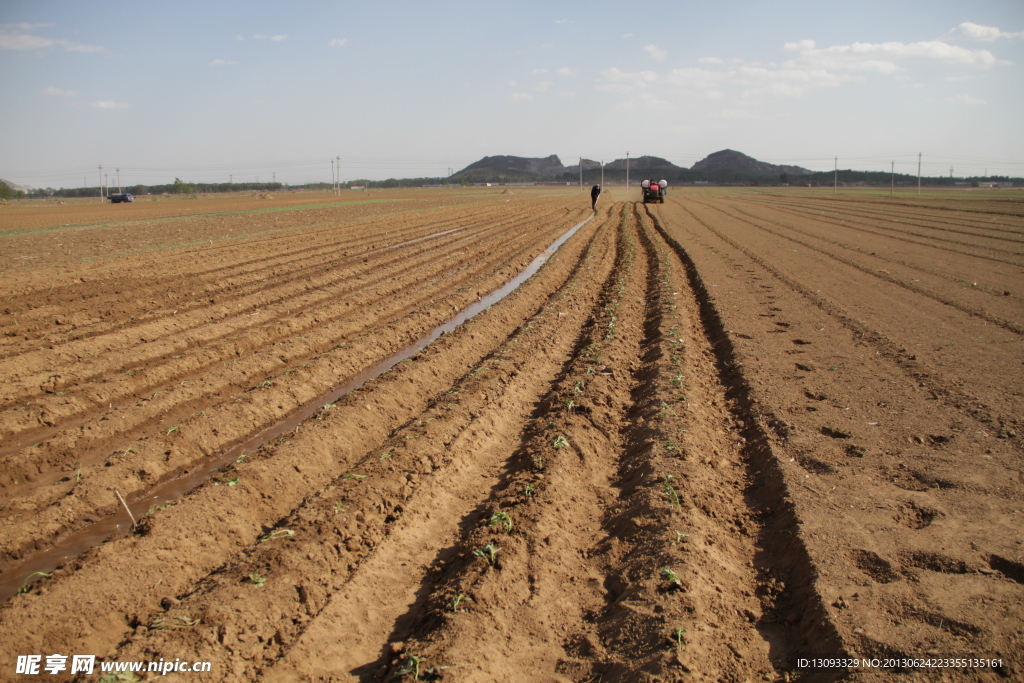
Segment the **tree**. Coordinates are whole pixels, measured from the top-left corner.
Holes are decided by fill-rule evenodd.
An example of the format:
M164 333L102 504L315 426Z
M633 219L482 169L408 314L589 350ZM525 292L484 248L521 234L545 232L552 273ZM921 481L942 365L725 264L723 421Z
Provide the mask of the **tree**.
M196 195L196 189L194 185L186 183L180 179L176 177L173 186L173 190L175 194L184 194L192 196Z
M11 199L14 195L13 189L3 181L0 181L0 199L7 200Z

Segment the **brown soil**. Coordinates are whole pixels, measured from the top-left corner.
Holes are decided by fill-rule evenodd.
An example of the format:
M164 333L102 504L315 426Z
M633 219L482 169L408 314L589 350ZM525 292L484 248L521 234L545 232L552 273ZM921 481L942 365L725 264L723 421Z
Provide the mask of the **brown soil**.
M12 677L17 654L95 654L103 659L212 661L212 674L179 674L181 680L244 681L413 680L492 681L662 681L833 680L844 673L795 669L797 656L1001 658L1003 666L903 671L899 680L1004 680L1024 677L1024 468L1023 464L1024 204L975 194L917 199L756 191L674 191L664 206L610 201L519 289L380 377L328 404L330 391L398 352L512 278L561 235L593 213L578 193L462 191L360 193L360 201L305 195L140 202L133 205L10 206L0 213L2 287L0 384L0 580L8 598L0 610L1 678ZM133 531L114 490L127 498L141 523ZM852 680L888 680L893 671L845 673Z

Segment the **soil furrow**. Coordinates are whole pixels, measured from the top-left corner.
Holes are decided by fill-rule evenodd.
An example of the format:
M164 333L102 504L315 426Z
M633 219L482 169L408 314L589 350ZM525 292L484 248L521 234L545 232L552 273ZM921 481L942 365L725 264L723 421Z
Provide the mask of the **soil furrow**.
M39 488L64 475L67 469L82 473L67 483L73 495L60 506L45 508L44 513L21 519L10 531L3 546L8 558L20 557L54 537L81 524L81 518L91 518L118 505L109 492L110 482L117 482L127 497L174 477L200 460L235 443L323 392L321 381L302 383L300 391L288 386L292 378L282 376L280 387L254 388L229 400L217 397L226 387L204 387L201 377L199 391L217 399L202 406L186 399L182 406L182 388L166 395L149 410L134 411L142 421L136 424L120 420L106 429L85 427L54 445L54 450L65 458L52 463L49 478L35 465L30 475L39 481L31 487L48 502L65 493L51 487ZM373 345L358 337L327 352L305 374L307 380L328 372L327 377L348 376L414 341L455 311L504 282L529 259L525 250L512 257L521 261L515 267L507 263L495 272L490 258L479 261L474 272L490 270L488 277L467 290L466 286L403 319L377 319L373 324L388 334L373 333ZM267 369L250 367L262 362L268 368L287 368L288 354L271 347L241 359L238 364L245 378L264 376ZM35 498L9 501L10 512L39 507ZM127 448L136 452L136 457L111 459L111 446L116 454ZM249 380L225 385L229 391L245 390ZM431 282L435 289L460 285L458 278L453 282ZM147 425L157 426L162 436L154 436L152 426L143 438ZM96 447L83 451L82 439L87 445L96 438ZM415 304L404 307L405 315L419 307ZM237 399L247 398L240 407ZM301 374L293 379L303 381Z
M30 593L8 602L0 613L5 642L30 644L69 638L89 646L96 637L109 644L138 613L155 611L161 596L152 594L150 587L160 575L169 595L182 595L193 581L223 563L237 549L246 547L304 498L347 470L358 456L378 446L390 432L421 410L427 399L462 374L521 322L526 307L533 308L553 284L572 272L586 236L581 233L563 247L563 251L518 291L456 333L443 337L421 354L424 363L403 364L331 410L331 417L345 426L341 440L314 434L311 442L297 450L286 440L274 448L276 456L240 474L245 485L234 487L208 485L156 515L161 518L161 533L113 540L77 559ZM137 591L110 584L108 594L86 609L72 597L97 588L97 579L124 555L134 556L131 577L140 577ZM33 613L76 615L87 611L82 622L51 618L50 627L28 633L19 627ZM241 505L246 508L245 519L230 519L230 511ZM211 527L195 520L220 517L226 523ZM75 624L95 624L85 631Z
M740 216L732 213L726 209L703 204L707 208L715 210L767 233L788 240L824 255L868 275L957 309L967 314L984 320L1014 333L1024 335L1024 327L1012 321L993 315L978 307L965 304L951 297L896 277L882 270L868 267L852 259L806 241L767 227L763 223L766 219L751 220L752 216L738 209L734 209ZM805 231L794 230L800 234L810 237ZM979 297L983 294L978 292Z
M907 347L914 346L920 348L926 341L912 338L904 342L906 346L876 329L863 319L855 317L833 298L843 296L844 290L808 286L770 262L766 256L762 256L713 227L687 209L688 213L710 233L740 252L787 286L805 297L843 326L855 333L859 338L875 347L880 354L895 361L940 400L973 416L981 416L985 421L1001 423L1005 419L1001 416L1015 413L1009 406L992 408L993 403L1006 401L1012 403L1012 396L1000 396L992 390L983 400L960 388L968 384L956 378L945 377L934 367L928 367ZM967 358L966 362L979 365L1005 363L1008 359L1000 358L998 354L983 347L974 349L976 355ZM893 299L889 306L904 305ZM982 355L990 356L992 360L982 360ZM962 325L954 325L952 329L963 329ZM896 316L896 320L903 320L906 316ZM972 387L976 392L982 387ZM830 293L823 296L822 290ZM770 290L771 285L763 285ZM971 338L967 332L964 337ZM806 269L803 274L806 279Z
M874 223L857 225L853 220L830 219L818 212L796 209L782 209L796 217L836 226L907 243L945 251L958 256L965 256L998 263L1009 264L1015 252L1011 246L990 246L918 233L900 228L892 228ZM945 246L945 243L966 247L967 250ZM918 241L910 237L916 237L930 241ZM976 253L980 250L988 253ZM1020 243L1013 240L1006 240L1013 242Z
M491 348L479 366L449 390L435 397L426 410L391 433L390 439L349 464L350 470L274 525L295 532L294 540L254 545L235 563L209 576L171 605L179 613L185 610L201 615L219 641L203 645L219 662L242 649L260 649L251 664L259 669L279 656L282 648L307 630L307 623L329 605L335 610L342 596L329 597L352 584L363 585L368 575L372 589L384 588L374 567L385 565L394 580L405 572L393 558L395 552L421 553L431 537L423 535L423 526L451 523L442 503L474 506L476 499L463 493L479 485L480 473L487 471L485 452L501 457L502 443L518 436L515 422L502 419L508 412L529 414L535 390L529 388L545 378L564 352L550 343L556 332L583 322L581 313L596 293L589 284L590 268L609 270L606 240L593 251L594 257L562 265L576 271L560 289L565 295L557 311L549 302L504 342ZM298 450L345 427L335 408L322 412L323 422L292 437L287 446ZM274 610L254 610L240 621L237 612L223 613L224 594L237 594L237 598L280 604L283 615ZM176 640L175 634L139 632L138 642L128 646L133 652ZM255 571L268 576L267 586L256 593L247 575ZM291 566L300 571L299 587L289 585L291 570L269 573L267 563L281 570ZM428 521L411 512L423 509L434 510ZM241 680L251 680L252 669L236 672ZM246 468L258 466L262 457L238 469L244 478ZM276 640L252 637L265 632L277 633ZM354 399L358 410L363 400L374 400L371 393ZM400 591L398 581L388 581L387 590ZM372 622L361 625L362 634L375 626ZM304 597L296 604L296 590Z
M1014 510L1022 500L1016 481L1019 446L992 435L995 425L1016 423L987 417L984 405L958 403L928 390L928 377L906 367L917 364L899 353L889 356L859 330L830 327L831 312L801 274L786 276L785 287L773 286L777 276L741 232L732 235L740 244L720 238L671 203L654 211L667 231L685 244L721 321L719 344L728 347L733 367L741 370L751 405L756 434L742 433L752 446L764 434L800 524L797 539L805 546L811 570L796 585L805 597L790 601L797 609L777 612L783 623L828 648L823 654L846 652L854 656L919 656L923 652L985 651L1021 667L1013 652L1019 639L1010 623L1021 617L1012 596L1021 589L1012 580L990 581L992 559L1013 552L1007 540ZM972 670L977 680L995 680L1004 673ZM989 610L981 596L988 595L999 609ZM834 635L822 641L815 631L821 628ZM784 530L768 540L787 541Z

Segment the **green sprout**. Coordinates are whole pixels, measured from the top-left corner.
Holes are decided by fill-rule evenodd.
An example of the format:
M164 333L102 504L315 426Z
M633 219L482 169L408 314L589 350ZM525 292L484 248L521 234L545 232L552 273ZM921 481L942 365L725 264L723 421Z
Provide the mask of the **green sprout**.
M477 549L473 551L474 556L485 558L489 566L493 566L496 555L501 549L491 544L487 544L483 549Z
M675 475L667 475L666 479L663 483L663 489L670 502L671 506L676 509L681 509L681 503L677 492L670 481Z
M513 525L511 517L507 512L502 511L498 511L493 513L489 520L488 527L493 527L497 525L503 526L507 534L511 532Z
M683 585L681 580L674 570L668 567L664 567L660 570L662 579L669 582L677 587L681 589Z
M451 611L456 612L460 611L460 607L461 603L468 601L472 601L472 598L464 594L461 593L457 595L450 598L447 604L448 607Z
M296 532L290 529L279 529L274 531L273 531L263 537L259 541L260 544L283 537L294 537Z

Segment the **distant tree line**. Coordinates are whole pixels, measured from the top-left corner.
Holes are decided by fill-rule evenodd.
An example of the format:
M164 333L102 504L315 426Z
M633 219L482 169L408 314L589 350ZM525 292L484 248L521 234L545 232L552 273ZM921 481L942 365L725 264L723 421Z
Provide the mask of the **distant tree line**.
M26 196L25 192L21 190L15 190L9 186L6 182L0 181L0 200L20 199Z
M637 167L630 169L630 182L636 185L645 177L665 179L674 184L689 184L697 181L712 184L744 184L777 185L781 184L831 186L837 175L832 171L796 174L760 175L736 172L697 172L686 169L648 169ZM580 173L565 173L555 178L528 173L474 169L466 173L458 173L448 177L427 177L379 180L360 179L342 182L342 187L364 187L374 189L430 187L487 183L579 183ZM292 188L328 191L334 187L328 181L289 186L281 183L189 183L176 178L172 184L123 186L123 191L134 195L163 194L191 196L200 193L216 193L274 191ZM952 187L965 182L975 186L983 182L1011 182L1017 186L1024 186L1024 178L992 175L960 177L922 177L922 185L930 187ZM888 186L894 177L887 171L870 171L838 170L839 184L857 184ZM100 187L95 186L82 188L39 188L29 191L28 196L33 198L54 197L99 197ZM605 168L604 177L605 184L624 184L625 170ZM600 183L601 169L583 169L583 184L590 185ZM26 196L24 192L16 191L0 181L0 200ZM895 174L895 183L900 186L917 185L917 176L912 174ZM117 189L107 188L108 193Z
M223 193L234 192L279 191L284 188L284 184L275 182L271 183L188 183L176 178L174 183L158 185L142 185L122 186L122 191L135 195L162 194L193 195L199 193ZM98 197L101 189L97 186L81 188L38 188L30 191L29 197ZM117 188L108 187L107 192L116 194Z

